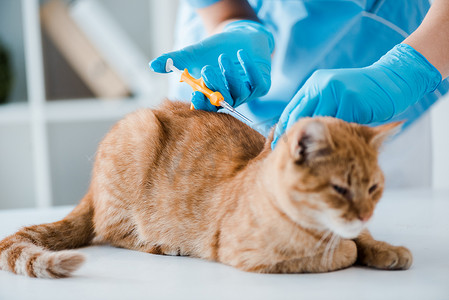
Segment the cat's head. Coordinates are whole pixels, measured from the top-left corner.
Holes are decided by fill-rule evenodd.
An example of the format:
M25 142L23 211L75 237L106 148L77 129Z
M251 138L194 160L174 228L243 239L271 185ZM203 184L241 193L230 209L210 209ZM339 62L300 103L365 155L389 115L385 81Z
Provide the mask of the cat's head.
M272 154L273 164L274 191L280 209L294 221L304 227L321 230L329 230L345 238L354 238L359 235L373 214L374 209L382 194L384 186L384 176L378 164L378 150L385 139L399 130L401 123L397 122L375 127L368 127L353 123L348 123L331 117L320 117L318 118L305 118L296 123L279 141Z

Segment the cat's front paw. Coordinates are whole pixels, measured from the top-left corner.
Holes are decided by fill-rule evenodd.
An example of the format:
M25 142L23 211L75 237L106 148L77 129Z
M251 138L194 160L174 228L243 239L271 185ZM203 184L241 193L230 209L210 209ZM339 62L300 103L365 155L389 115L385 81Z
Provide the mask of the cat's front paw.
M363 247L363 249L359 249L358 258L358 262L363 265L380 269L393 270L404 270L409 269L412 264L413 260L412 254L407 248L400 246L393 246L387 243L381 242L376 242L368 246Z

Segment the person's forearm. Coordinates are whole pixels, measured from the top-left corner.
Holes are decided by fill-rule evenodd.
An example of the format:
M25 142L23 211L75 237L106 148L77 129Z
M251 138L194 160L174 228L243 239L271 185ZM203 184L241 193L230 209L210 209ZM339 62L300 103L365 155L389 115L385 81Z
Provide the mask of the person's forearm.
M256 14L253 9L248 3L247 0L222 0L212 5L204 8L196 10L202 19L206 28L207 32L210 34L218 32L228 23L233 21L242 19L247 20L259 21Z
M422 54L431 63L438 69L444 79L449 76L449 0L435 0L422 23L415 32L414 32L402 42L407 44Z

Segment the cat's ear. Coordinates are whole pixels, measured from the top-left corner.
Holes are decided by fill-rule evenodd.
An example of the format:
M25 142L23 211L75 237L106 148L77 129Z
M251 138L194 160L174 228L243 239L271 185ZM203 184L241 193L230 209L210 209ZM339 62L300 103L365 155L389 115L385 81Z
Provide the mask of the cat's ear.
M403 121L398 121L400 122L394 122L374 127L370 128L370 134L368 134L367 139L367 140L372 147L376 149L379 149L386 140L400 132L404 123Z
M334 144L331 138L327 125L323 122L317 119L310 119L299 128L291 145L292 156L296 163L300 164L306 161L329 155L334 147Z

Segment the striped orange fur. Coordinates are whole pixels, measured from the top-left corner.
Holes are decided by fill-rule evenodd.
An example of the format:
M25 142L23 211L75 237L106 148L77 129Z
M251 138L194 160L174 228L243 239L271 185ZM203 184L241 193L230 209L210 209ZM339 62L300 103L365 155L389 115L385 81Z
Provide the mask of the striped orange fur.
M0 269L22 275L43 278L59 278L69 276L82 265L85 256L73 250L96 242L156 254L187 255L224 263L246 271L259 272L325 272L347 267L357 262L371 267L390 269L407 269L413 260L407 249L374 240L365 228L382 194L384 179L377 163L378 150L384 139L396 129L399 124L392 124L371 128L331 118L302 119L293 126L272 151L270 147L272 135L267 139L229 115L189 110L188 104L166 101L158 110L143 109L129 115L114 126L101 143L98 149L89 191L76 208L63 220L53 223L26 227L0 242Z

